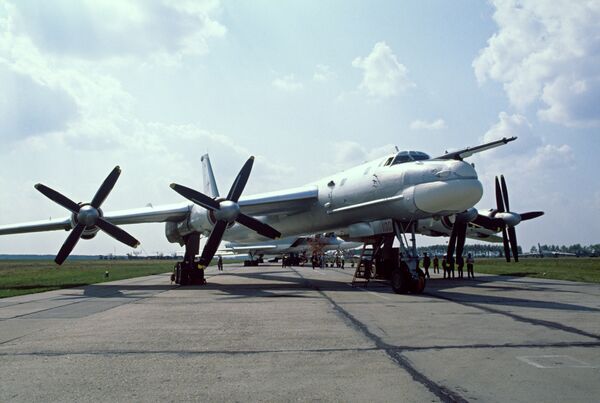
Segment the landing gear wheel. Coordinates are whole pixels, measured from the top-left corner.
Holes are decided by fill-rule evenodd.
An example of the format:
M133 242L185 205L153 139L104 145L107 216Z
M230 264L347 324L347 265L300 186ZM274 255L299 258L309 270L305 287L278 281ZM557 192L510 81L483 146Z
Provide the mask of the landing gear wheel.
M399 294L403 294L407 293L409 288L410 282L410 278L408 270L406 263L402 262L399 268L392 270L390 281L392 287L395 292Z
M426 280L424 272L419 268L417 270L418 277L417 279L412 281L411 288L411 292L414 294L420 294L424 291L426 284Z

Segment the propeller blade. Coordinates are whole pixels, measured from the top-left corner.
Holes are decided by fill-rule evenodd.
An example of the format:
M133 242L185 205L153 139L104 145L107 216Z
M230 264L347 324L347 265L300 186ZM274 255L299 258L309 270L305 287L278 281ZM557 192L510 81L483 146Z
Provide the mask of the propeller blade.
M251 172L254 160L254 156L251 156L246 162L240 171L233 184L228 194L227 199L232 201L237 202L243 191L247 183L249 176Z
M491 230L495 230L502 227L504 223L504 220L492 218L482 215L479 214L472 222L477 225Z
M221 241L224 233L228 224L227 222L223 221L217 221L204 247L202 254L200 258L200 264L205 267L209 265L213 257L216 252Z
M107 177L102 184L96 193L90 204L97 209L102 205L106 198L113 188L121 173L121 170L119 166L116 166Z
M121 242L131 247L135 248L141 243L128 233L122 229L115 225L107 221L102 218L98 218L96 222L97 226L109 235Z
M541 211L535 211L533 212L528 212L520 214L521 218L521 222L522 221L533 219L543 215L545 213Z
M457 227L457 239L456 254L457 258L463 255L463 252L466 239L466 234L468 223L466 220L459 220L459 221L455 223L455 227Z
M80 205L74 202L65 196L58 192L38 182L34 187L43 194L50 199L73 213L78 213L80 209Z
M503 196L504 202L505 207L508 212L510 211L509 202L509 198L506 183L503 175L501 175L500 178Z
M505 257L507 262L510 262L510 254L509 243L508 241L506 228L503 228L502 231L502 235Z
M502 197L500 185L498 179L498 177L495 177L495 194L498 212L505 212Z
M508 227L507 232L508 230L509 241L515 262L518 262L518 247L515 228L513 227Z
M453 257L456 245L457 235L458 235L457 230L457 225L456 221L453 225L452 231L450 237L448 245L447 256L448 262L450 262L450 259Z
M245 226L255 231L259 234L266 237L273 239L277 239L281 237L281 233L272 227L254 218L244 214L240 213L236 219L236 221Z
M72 251L75 246L79 240L86 227L84 224L78 224L70 233L55 258L55 262L59 265L63 263Z
M170 186L171 188L181 195L194 203L203 207L209 210L219 210L220 208L219 203L213 199L197 191L187 187L178 184L172 183Z

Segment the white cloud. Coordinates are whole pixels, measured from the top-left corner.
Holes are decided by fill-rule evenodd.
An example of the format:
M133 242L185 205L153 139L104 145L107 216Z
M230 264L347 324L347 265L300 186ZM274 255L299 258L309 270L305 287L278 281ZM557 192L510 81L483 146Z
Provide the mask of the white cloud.
M373 148L368 148L354 141L342 141L330 145L331 152L327 154L332 157L333 164L329 160L324 170L341 170L353 167L355 166L395 152L395 146L390 144L385 145Z
M300 90L303 88L303 84L297 80L293 73L285 76L277 78L273 80L272 85L276 88L283 91L290 92L295 92Z
M12 71L4 65L0 64L0 106L0 125L4 138L18 139L33 135L63 130L67 128L68 123L77 117L77 107L74 99L66 92L59 88L53 88L43 83L36 82L29 76Z
M496 8L494 17L499 29L488 41L487 46L472 63L479 83L489 79L501 82L512 105L522 111L530 105L537 106L540 119L568 126L600 126L600 71L597 67L600 63L600 1L573 2L568 0L552 1L534 1L522 2L496 0L492 2Z
M313 75L313 80L316 81L322 82L326 82L332 79L336 76L329 66L320 64L318 64L315 69L315 71Z
M574 166L575 160L572 148L566 144L559 145L547 144L540 136L535 133L533 125L524 116L517 114L510 115L502 111L499 115L499 121L493 125L484 135L482 141L487 142L509 137L516 136L517 140L506 145L478 154L476 158L481 164L483 171L491 176L501 173L519 177L526 171L529 178L550 175L557 170L569 169Z
M384 42L377 42L371 53L364 58L358 57L352 62L352 66L363 70L363 78L359 88L367 92L369 96L380 98L384 98L397 95L415 86L408 77L408 71L406 67L400 63L390 47Z
M439 130L448 128L444 120L440 118L433 121L417 120L413 121L409 126L411 130Z
M11 25L16 34L30 36L37 47L51 54L91 60L114 58L144 56L152 56L157 59L178 59L185 55L201 54L207 52L209 39L225 36L226 28L211 17L219 10L219 1L204 1L200 2L163 0L136 1L132 0L85 0L74 2L66 0L58 0L50 2L41 0L23 1L14 2L5 8L11 9Z

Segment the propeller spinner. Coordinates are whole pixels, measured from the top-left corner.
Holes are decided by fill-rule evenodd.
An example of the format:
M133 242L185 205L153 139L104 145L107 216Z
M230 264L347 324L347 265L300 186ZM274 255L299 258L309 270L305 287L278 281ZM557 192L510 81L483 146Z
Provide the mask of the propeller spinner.
M62 264L70 254L86 229L92 229L96 227L102 230L114 238L127 245L135 248L139 245L139 241L122 229L104 219L100 207L111 191L121 173L120 167L116 166L104 181L98 190L90 203L80 204L76 203L67 197L45 185L39 183L35 185L36 189L53 201L70 211L73 215L75 225L56 256L55 261L58 265Z
M173 190L194 203L205 208L210 211L213 212L216 222L204 248L200 258L200 264L205 267L209 264L217 250L227 226L231 223L237 222L253 230L263 236L273 239L279 238L282 234L270 226L241 212L238 201L246 185L253 166L254 158L252 155L246 162L240 171L233 184L225 200L218 201L202 193L187 187L174 183L170 185Z
M510 263L510 258L511 250L515 262L518 262L518 247L515 226L522 221L529 220L545 214L540 211L528 212L520 214L515 212L510 212L509 198L505 179L503 175L500 175L500 180L495 176L495 192L497 207L496 211L492 215L493 218L501 220L502 236L506 261Z

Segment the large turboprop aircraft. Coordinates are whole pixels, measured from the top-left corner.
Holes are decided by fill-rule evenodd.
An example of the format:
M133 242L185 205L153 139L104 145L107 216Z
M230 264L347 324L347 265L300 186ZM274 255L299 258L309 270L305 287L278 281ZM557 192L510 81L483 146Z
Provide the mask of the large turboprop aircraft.
M89 239L94 237L100 229L122 242L132 246L138 244L137 240L116 226L128 224L164 222L167 240L186 246L186 251L182 266L182 283L200 283L204 281L203 270L210 262L223 238L238 242L258 242L279 237L344 230L351 239L368 240L392 228L399 240L407 233L414 234L418 220L451 216L460 217L480 200L483 190L473 166L462 160L473 154L506 144L517 138L511 137L463 149L433 158L422 152L404 151L354 167L301 187L243 197L242 193L251 172L254 156L248 159L239 173L226 197L219 197L215 182L210 185L213 194L206 194L179 184L171 183L171 188L189 201L183 204L149 207L104 213L100 206L115 184L120 172L118 167L113 170L90 203L76 203L60 193L38 183L35 188L55 202L66 208L71 214L63 218L12 225L0 226L0 235L57 230L71 231L56 258L56 263L61 264L68 256L80 238ZM493 225L494 219L483 215L467 216L470 221ZM207 235L208 239L198 262L200 234ZM414 279L420 275L415 262L409 265L410 275ZM411 250L405 250L416 259L416 246L413 240Z

